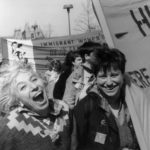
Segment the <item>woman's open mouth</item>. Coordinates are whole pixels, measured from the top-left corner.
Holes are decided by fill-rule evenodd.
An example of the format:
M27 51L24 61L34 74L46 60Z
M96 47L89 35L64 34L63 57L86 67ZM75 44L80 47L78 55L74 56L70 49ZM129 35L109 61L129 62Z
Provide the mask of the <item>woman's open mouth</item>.
M108 92L113 92L119 89L117 88L120 86L116 85L115 86L107 87L103 87L104 90Z
M44 98L44 94L42 90L41 92L40 92L33 97L33 101L38 102L43 102Z

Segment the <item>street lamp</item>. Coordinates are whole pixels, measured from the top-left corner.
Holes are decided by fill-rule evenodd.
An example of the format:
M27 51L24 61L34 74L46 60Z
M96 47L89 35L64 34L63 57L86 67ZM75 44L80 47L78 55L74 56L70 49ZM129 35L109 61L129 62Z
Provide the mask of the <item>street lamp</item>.
M65 5L64 4L63 9L66 9L68 14L68 21L69 31L69 35L71 35L70 20L70 9L74 8L73 7L73 5L71 4L67 4L69 5Z

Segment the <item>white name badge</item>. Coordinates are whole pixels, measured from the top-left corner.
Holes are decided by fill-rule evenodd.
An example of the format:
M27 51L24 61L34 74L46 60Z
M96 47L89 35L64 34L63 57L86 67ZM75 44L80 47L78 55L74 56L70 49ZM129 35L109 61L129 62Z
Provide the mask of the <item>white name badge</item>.
M96 132L95 140L94 141L98 143L103 144L105 143L106 137L107 135L102 133Z

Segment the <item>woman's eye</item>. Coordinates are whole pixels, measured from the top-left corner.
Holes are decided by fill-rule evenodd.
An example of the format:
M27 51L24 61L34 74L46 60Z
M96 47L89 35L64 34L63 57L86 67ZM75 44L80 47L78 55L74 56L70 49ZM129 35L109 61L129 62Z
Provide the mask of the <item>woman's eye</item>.
M116 77L120 74L113 74L110 76L115 77Z
M103 78L103 79L107 77L104 75L100 75L102 76L98 76L98 78Z
M33 83L34 82L37 81L37 78L32 78Z
M26 85L20 87L20 91L24 90L26 87Z

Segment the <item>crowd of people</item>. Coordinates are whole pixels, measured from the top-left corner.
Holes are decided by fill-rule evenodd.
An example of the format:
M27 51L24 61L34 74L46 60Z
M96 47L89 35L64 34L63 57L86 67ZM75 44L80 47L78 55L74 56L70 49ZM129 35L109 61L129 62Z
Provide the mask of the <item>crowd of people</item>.
M133 112L127 94L127 89L132 92L132 90L138 90L138 94L143 92L135 85L128 74L126 74L126 57L121 51L115 48L110 48L105 44L96 43L92 41L88 42L86 42L75 51L69 51L67 54L63 63L59 60L51 60L48 65L48 70L42 75L34 71L29 63L20 62L6 63L1 66L0 71L0 150L142 150L140 139L138 132L138 126L139 122L133 119Z

